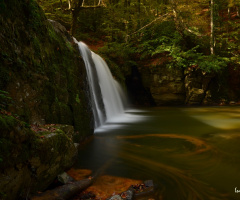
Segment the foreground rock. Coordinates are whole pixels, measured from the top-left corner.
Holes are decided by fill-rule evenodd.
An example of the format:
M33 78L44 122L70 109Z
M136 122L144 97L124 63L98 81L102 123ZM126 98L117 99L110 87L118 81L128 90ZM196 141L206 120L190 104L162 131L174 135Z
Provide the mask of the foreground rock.
M146 180L148 181L144 181L144 183L135 185L132 185L128 190L123 192L120 194L111 196L111 197L106 200L131 200L135 198L148 196L149 195L153 194L155 187L152 180Z
M0 188L1 194L0 199L14 200L15 199L26 199L29 195L45 189L51 184L58 174L63 172L72 166L77 155L77 149L72 140L74 133L72 126L62 125L54 125L44 126L44 128L38 128L43 131L39 131L35 132L29 128L27 124L10 116L4 115L0 115L0 130L1 134L0 141L1 142L0 149L0 157L2 161L0 164Z
M84 179L79 181L78 181L61 186L56 188L52 190L50 190L31 198L31 200L67 200L69 199L78 193L85 189L92 184L93 180L94 179Z

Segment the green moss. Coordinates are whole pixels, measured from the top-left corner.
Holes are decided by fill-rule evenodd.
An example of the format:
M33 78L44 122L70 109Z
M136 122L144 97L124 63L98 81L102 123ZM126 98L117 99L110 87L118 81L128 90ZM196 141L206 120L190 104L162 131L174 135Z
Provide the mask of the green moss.
M29 13L29 26L36 31L39 31L37 30L41 29L42 23L43 14L39 8L39 7L35 0L30 0L30 2L28 6L27 5L27 10Z
M15 65L18 71L19 70L25 70L27 65L26 66L26 62L20 58L18 56L16 63L16 65Z
M0 130L8 130L8 126L6 122L5 118L3 118L0 114Z
M72 114L70 109L69 106L63 103L59 103L59 107L60 119L60 123L72 124Z
M26 121L24 122L29 122L31 116L31 112L30 108L26 105L23 106L25 107L20 108L17 110L17 114L20 116L21 120Z
M57 33L52 26L46 19L41 10L34 0L4 1L9 12L4 16L8 20L4 20L2 28L4 37L13 39L10 41L2 42L0 54L0 90L7 88L10 81L21 83L27 79L27 90L35 92L21 101L19 95L15 95L16 88L10 88L11 94L19 107L11 107L25 122L30 122L33 116L32 110L34 109L34 114L42 118L48 123L60 123L74 125L75 129L80 131L84 134L93 133L88 131L89 121L88 114L92 111L87 111L88 103L85 99L84 88L85 72L78 55L75 47L69 42L65 41L61 34ZM24 94L23 88L19 88L18 94ZM3 127L8 127L5 121L1 121ZM13 32L11 23L15 22L14 30ZM32 97L38 99L34 104ZM15 45L21 47L16 51Z
M4 131L11 130L16 124L17 123L15 118L12 116L0 115L0 130Z
M76 94L76 102L80 104L79 94Z
M48 123L49 122L51 122L51 117L52 119L51 115L52 113L50 111L50 106L47 104L41 104L40 107L40 109L44 114L45 121Z
M0 162L0 167L2 168L6 168L10 166L13 166L19 163L22 163L29 159L29 156L30 158L32 152L30 150L30 141L28 141L24 143L15 143L17 142L16 140L12 140L9 138L1 138L0 153L0 157L1 157L3 162ZM9 159L10 158L12 159Z
M53 29L54 28L50 27L48 29L48 33L49 37L52 42L58 42L58 37L56 33Z
M69 143L70 143L70 140L65 134L62 130L58 129L52 134L55 134L50 137L46 137L45 139L39 139L35 141L35 154L39 156L42 163L44 164L51 165L53 161L54 162L55 162L58 156L64 155L65 152ZM50 132L44 132L45 137ZM58 153L53 153L53 152L57 152ZM44 142L44 146L43 144Z
M41 48L40 42L38 38L36 37L34 37L33 41L33 45L35 52L36 56L40 56Z
M68 49L71 53L74 53L73 50L74 52L74 49L72 45L70 44L72 43L67 42L66 45Z

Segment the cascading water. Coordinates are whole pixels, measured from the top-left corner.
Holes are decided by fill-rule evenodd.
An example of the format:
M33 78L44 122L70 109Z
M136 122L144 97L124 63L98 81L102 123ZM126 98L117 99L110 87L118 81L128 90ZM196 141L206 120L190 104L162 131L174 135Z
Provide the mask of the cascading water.
M79 49L84 61L86 67L88 79L90 90L90 94L92 102L92 106L95 122L95 129L101 126L105 123L113 120L120 115L124 113L124 110L127 103L126 96L118 82L114 80L112 75L105 61L101 57L90 50L84 42L79 42L75 41L78 45Z

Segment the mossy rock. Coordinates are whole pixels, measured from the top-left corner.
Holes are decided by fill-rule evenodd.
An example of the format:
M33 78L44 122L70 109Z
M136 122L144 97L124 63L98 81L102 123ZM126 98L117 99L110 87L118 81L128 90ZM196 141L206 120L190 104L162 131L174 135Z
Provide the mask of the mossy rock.
M37 4L35 0L11 0L4 3L7 12L0 15L0 21L3 38L0 49L2 53L0 55L1 60L0 65L0 90L4 90L8 91L15 102L15 107L11 106L11 111L18 114L24 120L31 124L56 123L60 123L74 125L76 130L81 130L84 136L92 134L92 114L88 104L88 98L85 92L87 90L86 77L86 73L83 61L79 56L79 52L65 28L58 23L53 21L49 22L44 15L43 11ZM79 117L72 109L76 101L77 94L81 102L80 111L84 115ZM80 117L85 122L83 127L77 122ZM14 31L11 30L14 23ZM86 129L85 126L90 126Z
M13 119L14 123L8 123L10 117L1 116L11 128L5 128L5 134L0 136L0 168L2 173L0 175L0 189L5 195L5 199L11 200L25 198L28 193L35 193L36 191L43 190L54 180L56 176L72 166L77 156L77 150L72 140L75 133L73 127L68 125L47 125L40 127L37 126L32 130L29 128L24 126L24 122L17 119ZM36 127L40 130L36 131Z

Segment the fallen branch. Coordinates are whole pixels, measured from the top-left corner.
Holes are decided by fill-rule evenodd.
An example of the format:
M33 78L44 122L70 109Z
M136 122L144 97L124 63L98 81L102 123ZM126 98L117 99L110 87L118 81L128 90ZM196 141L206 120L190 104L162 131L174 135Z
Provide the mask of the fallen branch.
M89 179L85 179L67 184L56 188L52 190L49 190L31 198L31 200L67 200L71 198L75 195L88 187L93 183L94 179L95 178L87 178Z
M100 168L93 176L94 177L89 177L89 178L74 182L71 182L59 187L49 190L31 198L31 200L67 200L71 198L82 191L89 187L96 179L97 177L101 175L104 171L114 160L115 159L111 159Z

